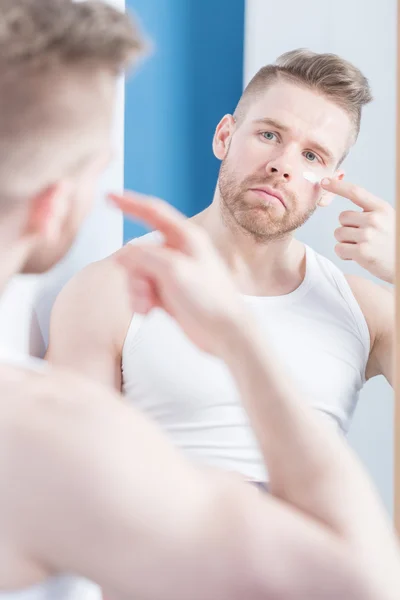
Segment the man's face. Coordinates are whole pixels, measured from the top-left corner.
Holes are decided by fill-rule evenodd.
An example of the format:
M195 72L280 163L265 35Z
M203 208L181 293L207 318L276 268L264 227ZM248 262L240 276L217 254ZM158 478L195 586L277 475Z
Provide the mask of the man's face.
M324 176L341 175L335 169L348 148L352 130L352 123L346 112L318 93L286 82L276 82L262 95L251 102L244 117L236 125L230 117L224 117L217 129L214 141L214 150L217 156L223 159L218 182L223 210L243 229L260 242L279 238L301 226L312 214L321 201L322 191L318 184L312 184L304 178L304 172L311 172L321 180ZM279 199L272 195L278 193Z
M92 161L71 181L68 187L68 191L63 200L67 208L57 235L50 239L46 237L39 242L25 264L22 272L29 274L46 272L62 260L71 248L81 228L84 221L93 208L100 177L108 162L106 153L94 157Z
M42 273L51 268L67 254L75 240L84 221L93 207L100 178L112 155L112 130L113 112L115 100L115 78L110 77L106 84L103 80L101 95L94 87L92 102L96 109L96 117L88 120L83 133L83 138L91 141L92 152L73 175L68 175L56 191L55 198L49 205L49 227L54 222L58 235L44 237L35 248L24 267L23 273ZM43 206L39 210L43 212Z

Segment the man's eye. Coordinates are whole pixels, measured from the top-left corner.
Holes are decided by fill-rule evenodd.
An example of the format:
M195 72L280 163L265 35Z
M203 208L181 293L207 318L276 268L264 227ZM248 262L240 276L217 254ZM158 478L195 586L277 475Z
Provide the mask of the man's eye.
M319 159L318 158L317 155L310 151L307 151L305 154L306 159L310 162L314 162Z
M276 134L275 134L272 132L263 132L262 135L264 138L270 141L276 138Z

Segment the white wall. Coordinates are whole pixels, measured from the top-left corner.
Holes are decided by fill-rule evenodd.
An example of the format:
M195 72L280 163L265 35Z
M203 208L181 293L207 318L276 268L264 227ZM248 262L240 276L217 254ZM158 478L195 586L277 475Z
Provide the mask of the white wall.
M314 51L336 53L353 62L369 78L375 99L365 110L359 140L345 164L347 179L361 185L394 205L395 199L395 114L396 92L396 38L397 0L363 0L338 0L334 2L287 0L247 0L246 14L245 65L245 84L262 65L272 62L282 53L300 47L307 47ZM365 463L377 485L388 509L393 512L393 392L383 378L376 378L365 387L350 435L351 443ZM348 273L367 275L356 265L341 262L334 253L335 240L333 233L338 224L338 214L351 204L338 197L330 208L320 210L299 233L298 237L326 256Z
M50 310L57 294L72 275L91 262L101 259L121 247L123 239L123 219L121 213L107 205L105 198L108 191L121 191L123 187L124 153L124 82L121 78L116 109L114 134L116 157L100 182L95 209L85 223L76 242L67 257L49 273L36 277L18 276L10 284L0 301L0 344L18 352L29 352L37 356L43 356L47 342ZM123 11L125 5L125 0L108 0L112 4Z

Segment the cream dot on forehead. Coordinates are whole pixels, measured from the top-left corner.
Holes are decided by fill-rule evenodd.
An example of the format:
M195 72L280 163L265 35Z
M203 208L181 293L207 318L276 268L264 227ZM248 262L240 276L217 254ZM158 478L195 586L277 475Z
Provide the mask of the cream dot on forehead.
M312 172L303 172L303 177L308 181L314 184L320 182L320 177L319 177L315 174Z

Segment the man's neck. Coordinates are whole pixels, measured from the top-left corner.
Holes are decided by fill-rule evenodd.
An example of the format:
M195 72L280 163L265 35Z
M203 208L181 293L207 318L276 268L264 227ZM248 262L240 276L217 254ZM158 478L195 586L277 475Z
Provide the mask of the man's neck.
M216 247L225 260L233 275L242 293L250 295L283 295L295 290L301 283L305 275L305 250L303 245L290 234L282 238L268 241L260 241L242 229L237 223L223 215L217 190L212 204L201 213L195 216L193 220L207 231Z

